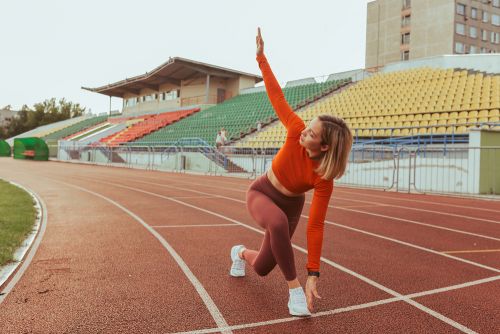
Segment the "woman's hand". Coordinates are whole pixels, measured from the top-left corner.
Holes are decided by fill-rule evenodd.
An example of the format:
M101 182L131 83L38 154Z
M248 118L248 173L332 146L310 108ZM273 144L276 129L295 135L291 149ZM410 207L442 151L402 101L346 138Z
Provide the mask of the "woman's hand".
M318 277L314 276L308 276L308 278L305 287L306 287L305 291L308 308L310 312L313 312L313 301L314 297L320 299L321 299L317 291L317 286Z
M257 48L256 52L257 56L262 55L264 52L264 42L261 35L260 27L259 26L258 31L256 38L256 42Z

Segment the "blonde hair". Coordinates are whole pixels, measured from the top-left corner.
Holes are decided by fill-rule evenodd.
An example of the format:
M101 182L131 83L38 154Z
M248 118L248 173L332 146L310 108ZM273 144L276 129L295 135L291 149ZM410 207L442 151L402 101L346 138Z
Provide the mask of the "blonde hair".
M349 128L341 118L329 115L321 115L317 117L322 123L321 145L328 145L329 147L322 158L320 163L315 172L322 176L322 179L329 180L340 178L344 173L346 168L350 151L352 146L353 138Z

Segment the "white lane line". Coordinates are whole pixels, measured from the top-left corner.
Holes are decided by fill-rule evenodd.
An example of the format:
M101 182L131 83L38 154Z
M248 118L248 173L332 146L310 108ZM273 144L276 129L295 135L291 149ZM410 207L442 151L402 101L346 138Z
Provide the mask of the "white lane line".
M491 220L483 218L474 217L456 214L439 211L430 210L421 208L415 208L406 206L402 206L388 203L375 202L371 201L366 201L343 197L339 198L332 198L332 200L342 200L358 202L370 204L376 204L382 206L388 206L406 209L410 210L426 212L444 215L457 217L474 220L487 222L492 223L500 224L500 221ZM218 188L235 191L242 192L246 192L246 190L240 189L229 189L221 187L216 187ZM476 209L478 209L473 207L459 206L457 205L453 207ZM441 205L441 203L436 203L432 202L420 201L426 203L433 204L437 204ZM485 210L495 212L500 212L496 210L485 209ZM179 181L179 182L195 184L191 182ZM360 194L363 196L368 196L372 197L372 195ZM354 193L348 192L348 194L353 195L358 195ZM383 196L379 196L389 199L391 197ZM203 185L206 186L215 187L217 186ZM341 189L340 192L344 192ZM414 200L409 200L412 202ZM418 200L414 202L419 202ZM392 199L396 200L395 198Z
M437 225L430 224L412 220L390 216L369 212L341 207L335 207L329 205L329 207L336 208L342 210L349 211L372 216L379 217L396 221L404 222L428 227L463 234L491 240L500 241L500 238L498 238L461 230L449 228Z
M411 294L400 297L394 297L376 301L330 310L314 313L311 318L328 316L336 314L354 311L392 303L401 301L405 298L414 298L436 294L460 289L481 284L492 282L500 279L500 275L492 277L456 285ZM228 329L235 330L252 328L266 326L300 320L295 317L286 317L288 318L283 318L260 322L235 325L228 327ZM173 334L215 333L221 330L217 328L209 328L205 329L201 329L194 331L178 332Z
M105 196L82 187L53 179L52 181L60 183L70 187L72 187L96 196L112 204L125 212L137 221L153 235L162 245L177 263L196 290L205 304L215 322L220 329L229 326L218 308L210 296L201 283L191 271L187 265L180 256L162 236L149 225L146 223L138 216L120 204ZM224 333L231 333L231 330L220 330Z
M418 200L401 198L396 198L391 196L375 195L367 194L354 191L353 192L349 191L345 191L346 187L341 187L337 191L341 193L345 193L356 196L360 196L380 198L385 198L390 200L401 201L412 202L437 205L453 207L471 209L492 212L496 212L500 213L500 210L467 206L455 204L436 202ZM438 197L438 194L432 194L432 196ZM482 199L475 199L471 198L471 200L476 200L480 201Z
M442 256L461 262L495 272L500 273L500 270L495 268L491 267L478 263L472 261L457 257L444 253L423 247L402 241L388 237L369 232L340 224L325 220L325 223L360 233L379 238L396 243L427 252L438 255ZM303 217L308 218L306 215L302 215Z
M151 227L156 228L175 228L194 227L211 227L230 226L238 226L240 225L230 223L232 224L210 224L190 225L151 225Z
M500 249L487 249L485 250L470 250L452 251L442 251L442 253L451 254L471 253L483 253L496 252L500 252Z
M423 226L431 228L439 229L461 234L487 239L498 241L500 241L500 238L497 238L480 234L449 228L440 226L406 219L383 215L373 213L359 210L349 209L345 209L329 205L330 208L336 208L355 212L384 218L396 221L404 222ZM158 186L171 188L186 191L186 188L179 187L158 183L154 183L142 181L134 180L134 182L143 183ZM198 191L193 190L189 190L189 191L202 194L209 194L215 198L222 198L242 203L246 203L245 201L237 200L229 197ZM307 205L312 203L310 201L306 201ZM194 184L197 185L202 185L200 184Z
M333 206L333 205L330 207L335 208L365 208L380 207L384 207L389 206L391 205L379 204L368 204L364 205L357 205L339 206L337 205Z
M213 196L209 196L207 195L205 196L172 196L172 198L187 199L191 199L191 198L195 199L200 198L213 198Z
M380 198L384 198L392 200L412 202L445 206L469 209L492 212L496 212L500 213L500 210L484 208L454 204L436 202L401 198L397 198L390 196L383 196L380 190L381 195L374 195L362 193L353 188L347 187L339 183L335 192L345 193L356 196L360 196ZM221 184L228 184L234 186L243 186L246 188L237 189L233 187L229 188L226 187L222 189L233 191L245 191L249 186L241 183L237 183L220 180L215 180ZM446 197L446 195L435 194L431 194L431 196L440 197ZM476 200L480 201L481 199L470 198L472 200ZM344 189L352 189L355 191L347 191ZM365 189L372 191L378 191L375 189ZM191 182L185 181L179 181L182 182L189 183ZM457 199L463 199L465 198L459 197ZM143 178L150 179L149 177L145 177ZM174 179L177 181L179 179ZM469 198L464 199L469 200ZM500 206L500 200L499 203Z
M322 257L320 259L331 266L351 275L395 297L399 297L403 301L438 319L460 330L465 333L475 333L475 332L459 323L421 304L403 296L399 293L376 282L339 264ZM116 183L100 181L102 183L109 184L118 187L142 193L148 194L152 196L162 198L176 202L199 211L205 212L207 213L238 224L244 227L264 235L264 232L241 222L215 212L198 207L182 201L172 199L168 197L159 194L130 187ZM292 243L293 248L294 248L307 255L307 250ZM191 190L187 189L185 190L189 191Z
M365 211L349 209L344 206L340 206L328 205L329 208L338 209L356 212L368 215L376 216L385 218L397 221L400 221L419 225L439 229L446 230L452 232L469 235L477 237L499 241L500 239L498 238L461 230L449 228L437 225L430 224L412 220L374 213ZM196 183L191 182L177 181L177 182L190 184L195 185L227 190L226 188L222 187L215 186ZM132 180L136 182L154 185L166 186L168 185L136 180ZM450 214L448 215L454 216L458 216L464 218L469 218L473 219L480 220L480 218L470 217ZM485 220L485 222L494 223L500 223L500 222L489 220ZM395 206L390 204L378 203L382 206ZM242 193L246 193L246 191L240 190L233 190ZM445 215L449 214L436 211L435 213L441 213ZM429 211L430 210L418 209L413 210ZM306 200L307 205L312 203L310 201ZM359 202L374 203L378 202L371 202L361 201ZM408 208L406 207L398 206L401 208Z
M402 206L393 204L384 204L384 206L387 206L409 210L438 214L443 215L467 219L481 221L491 223L500 224L500 221L498 221L482 218L468 216L457 214L450 213L439 211L430 210L419 208L414 208L406 206ZM338 199L341 200L356 202L371 204L383 204L379 202L366 201L342 197Z
M32 245L25 258L21 263L20 267L2 291L0 291L0 306L4 300L21 278L31 263L43 238L45 232L48 219L48 211L46 205L39 195L32 190L22 186L24 188L30 193L34 196L40 205L42 216L40 223L40 228L36 237L32 244Z

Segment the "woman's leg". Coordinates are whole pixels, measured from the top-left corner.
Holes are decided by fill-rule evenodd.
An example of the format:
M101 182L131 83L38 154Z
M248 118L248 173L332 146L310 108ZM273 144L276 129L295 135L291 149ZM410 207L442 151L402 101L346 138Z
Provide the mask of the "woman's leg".
M251 265L258 274L262 276L266 275L274 268L277 262L287 281L292 281L296 279L296 274L293 250L291 244L290 238L295 228L291 231L287 215L267 196L261 192L250 189L247 195L247 206L250 213L257 223L266 230L263 242L259 251L245 250L243 254L244 259Z

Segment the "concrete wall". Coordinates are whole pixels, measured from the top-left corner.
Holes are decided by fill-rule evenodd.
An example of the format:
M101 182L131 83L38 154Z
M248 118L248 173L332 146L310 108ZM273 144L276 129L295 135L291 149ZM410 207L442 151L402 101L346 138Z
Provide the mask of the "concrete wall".
M205 97L207 93L206 87L207 83L207 77L202 75L200 77L187 80L182 80L180 87L169 83L160 85L159 91L157 91L147 88L141 90L139 95L140 97L156 93L159 97L155 100L146 102L140 102L133 106L125 106L125 101L123 104L123 111L124 115L143 112L145 113L165 109L171 109L180 108L189 105L207 104ZM224 89L227 100L239 94L240 90L255 86L255 79L245 76L239 76L233 79L229 79L213 76L210 77L208 94L209 96L208 104L217 104L218 89ZM163 101L159 98L161 93L176 89L180 89L180 96L176 99ZM134 98L139 96L130 93L124 94L124 101L130 98Z
M464 68L491 73L500 73L500 54L480 54L476 55L452 55L438 56L414 60L406 62L400 62L388 65L383 68L382 72L385 73L423 67L429 67L442 69L455 68Z
M455 0L420 0L418 1L412 1L411 15L410 48L410 60L415 59L432 56L448 54L453 54L454 44L454 38Z
M400 60L401 28L401 18L402 0L379 0L367 3L367 9L366 48L366 54L365 67L369 68L383 65L387 63L398 61Z

